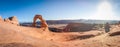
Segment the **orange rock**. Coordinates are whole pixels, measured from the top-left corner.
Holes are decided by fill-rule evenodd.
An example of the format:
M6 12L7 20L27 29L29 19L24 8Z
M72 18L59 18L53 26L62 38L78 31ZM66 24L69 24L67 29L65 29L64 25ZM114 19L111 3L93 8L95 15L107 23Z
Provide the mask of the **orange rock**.
M10 19L12 24L14 24L19 25L19 24L18 20L16 16L12 16L14 17L9 17L9 19Z
M9 22L16 25L19 25L19 22L16 16L11 16L13 17L10 17L6 19L4 19L5 22Z
M34 16L33 23L32 25L35 27L36 25L36 21L38 18L41 22L41 28L43 28L43 30L47 30L48 29L48 25L44 19L43 20L42 15L38 15L38 14Z
M5 22L10 22L10 20L8 19L4 19Z

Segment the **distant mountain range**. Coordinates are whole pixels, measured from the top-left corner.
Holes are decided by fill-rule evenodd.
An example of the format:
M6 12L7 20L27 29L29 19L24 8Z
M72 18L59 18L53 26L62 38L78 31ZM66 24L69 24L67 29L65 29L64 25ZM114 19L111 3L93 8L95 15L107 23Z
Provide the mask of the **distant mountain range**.
M104 24L108 22L108 23L113 24L118 23L120 20L87 20L81 19L79 20L47 20L45 21L49 24L62 24L75 23L82 23L95 24ZM33 23L31 22L23 22L19 24L23 25L31 25ZM38 24L40 24L40 21L35 22Z

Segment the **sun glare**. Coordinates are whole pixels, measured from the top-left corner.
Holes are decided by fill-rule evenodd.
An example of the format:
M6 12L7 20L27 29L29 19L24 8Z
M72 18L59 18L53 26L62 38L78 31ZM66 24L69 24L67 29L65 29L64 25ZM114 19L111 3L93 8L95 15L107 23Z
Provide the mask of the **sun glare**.
M102 0L102 2L98 5L97 10L97 11L94 15L89 17L90 19L103 20L120 20L119 17L118 18L113 10L112 6L108 0Z

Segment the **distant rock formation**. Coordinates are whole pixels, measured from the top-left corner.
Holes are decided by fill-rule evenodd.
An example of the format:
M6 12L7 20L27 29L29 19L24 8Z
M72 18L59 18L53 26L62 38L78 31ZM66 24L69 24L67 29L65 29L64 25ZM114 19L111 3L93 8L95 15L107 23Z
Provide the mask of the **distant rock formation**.
M6 19L4 19L5 22L9 22L16 25L19 25L19 22L16 16L11 16L13 17L10 17Z
M79 31L87 31L92 30L94 26L90 24L78 23L70 23L62 30L65 32L69 32L70 31L74 32Z
M48 25L44 19L41 17L43 16L38 14L34 16L33 23L32 25L35 27L36 25L36 21L38 18L41 22L41 28L43 28L43 30L48 30Z

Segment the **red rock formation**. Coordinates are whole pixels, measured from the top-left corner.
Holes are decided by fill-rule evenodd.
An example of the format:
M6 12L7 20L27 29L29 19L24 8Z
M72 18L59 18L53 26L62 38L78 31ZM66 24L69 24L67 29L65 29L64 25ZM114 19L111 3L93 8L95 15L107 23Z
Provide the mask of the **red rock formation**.
M8 19L4 19L5 22L10 22L10 20Z
M92 29L94 26L90 24L78 23L71 23L67 25L63 30L64 31L87 31L92 30Z
M44 19L43 20L42 15L35 15L33 20L33 24L32 24L35 28L36 24L36 20L39 19L41 22L41 28L45 28L42 30L47 30L48 29L48 25Z
M6 19L3 20L6 22L8 22L16 25L20 25L19 24L18 20L16 16L11 16L13 17L10 17Z

